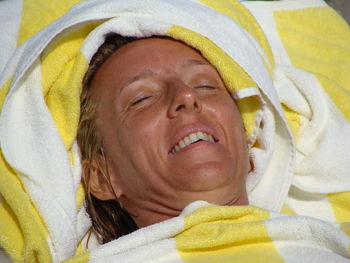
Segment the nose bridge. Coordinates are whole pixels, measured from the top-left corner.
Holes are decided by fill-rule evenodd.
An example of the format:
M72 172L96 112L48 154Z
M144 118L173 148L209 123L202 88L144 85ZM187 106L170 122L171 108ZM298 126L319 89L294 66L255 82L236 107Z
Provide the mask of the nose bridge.
M179 99L179 103L182 99L183 101L183 103L190 103L192 99L193 101L195 96L194 91L194 89L185 84L182 80L177 80L172 86L171 88L173 92L174 97Z
M171 96L170 98L169 113L171 118L183 111L186 112L192 112L190 111L199 112L201 109L201 105L198 97L194 88L192 88L185 83L180 79L171 79L169 86Z

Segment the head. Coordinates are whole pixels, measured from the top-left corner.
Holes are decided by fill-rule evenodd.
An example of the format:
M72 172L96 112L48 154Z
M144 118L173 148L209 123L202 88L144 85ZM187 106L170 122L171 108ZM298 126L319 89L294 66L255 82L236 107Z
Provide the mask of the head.
M107 39L106 43L100 47L92 60L84 81L84 89L82 95L82 109L78 140L82 152L83 166L83 176L87 192L91 194L89 207L98 213L96 205L112 203L118 211L118 217L128 221L129 232L138 227L146 226L178 215L186 205L198 199L221 205L248 205L245 182L249 167L247 144L241 118L236 105L215 68L195 50L181 42L165 38L130 39L114 36ZM117 39L125 42L106 49L109 42L116 43ZM118 230L120 223L112 226Z

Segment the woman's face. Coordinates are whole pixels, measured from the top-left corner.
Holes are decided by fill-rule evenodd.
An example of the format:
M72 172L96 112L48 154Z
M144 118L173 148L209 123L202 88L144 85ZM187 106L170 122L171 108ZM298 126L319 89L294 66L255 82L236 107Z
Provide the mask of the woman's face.
M97 127L103 139L103 147L107 157L108 168L112 185L123 207L132 215L139 226L145 226L178 215L185 206L194 200L204 200L217 204L248 204L244 181L248 170L248 156L246 142L240 114L218 73L198 52L184 44L173 40L156 38L150 38L129 43L110 56L97 72L92 83L92 92L97 98ZM100 199L106 199L113 196L106 193Z

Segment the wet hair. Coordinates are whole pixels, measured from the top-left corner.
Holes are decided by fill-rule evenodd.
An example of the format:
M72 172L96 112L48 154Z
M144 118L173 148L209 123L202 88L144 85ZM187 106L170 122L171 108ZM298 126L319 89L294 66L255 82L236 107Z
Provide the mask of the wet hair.
M133 37L124 37L117 34L113 33L107 35L104 43L99 48L92 58L83 80L82 91L80 99L80 106L81 110L77 136L77 140L81 153L81 157L82 161L87 160L90 165L104 165L103 169L99 170L106 171L103 175L109 184L113 193L114 192L111 185L106 163L106 157L103 148L103 142L101 136L98 131L96 125L96 112L97 104L96 97L91 94L90 87L93 79L97 71L107 59L111 55L118 49L127 44L138 39ZM86 194L86 209L92 220L92 226L89 235L94 234L100 243L105 243L130 233L138 229L137 225L127 211L123 209L116 197L115 200L100 200L90 193L90 182L91 174L90 169L87 169L87 174L84 174L83 183ZM95 160L103 160L99 162Z

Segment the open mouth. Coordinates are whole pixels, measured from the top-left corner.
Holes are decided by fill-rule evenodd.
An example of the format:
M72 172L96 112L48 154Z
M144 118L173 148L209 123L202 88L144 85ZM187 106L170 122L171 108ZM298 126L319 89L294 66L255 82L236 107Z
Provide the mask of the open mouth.
M194 132L188 135L183 138L171 149L170 153L175 153L179 151L189 145L200 142L201 141L206 141L215 143L219 140L216 139L211 135L205 132L199 131L198 132Z

